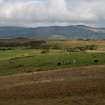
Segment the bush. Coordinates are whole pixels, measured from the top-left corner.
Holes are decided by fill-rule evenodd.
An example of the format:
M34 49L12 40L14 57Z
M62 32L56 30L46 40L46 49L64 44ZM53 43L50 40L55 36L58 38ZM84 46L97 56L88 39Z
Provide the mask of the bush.
M41 54L44 54L49 52L49 49L45 49L41 51Z

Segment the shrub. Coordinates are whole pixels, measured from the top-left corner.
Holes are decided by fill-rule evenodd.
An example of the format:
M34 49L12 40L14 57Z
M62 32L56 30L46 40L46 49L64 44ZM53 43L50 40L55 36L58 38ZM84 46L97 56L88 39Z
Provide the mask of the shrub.
M45 54L49 52L49 49L45 49L41 51L41 54Z

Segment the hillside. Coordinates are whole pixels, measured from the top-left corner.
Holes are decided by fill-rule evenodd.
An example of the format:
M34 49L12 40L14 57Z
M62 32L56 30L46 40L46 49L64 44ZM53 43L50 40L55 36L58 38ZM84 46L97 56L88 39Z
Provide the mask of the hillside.
M42 39L47 39L51 38L49 39L55 38L66 39L70 38L68 39L105 39L105 28L100 28L90 27L82 25L73 25L71 26L57 26L41 27L33 28L17 27L0 27L0 38L10 38L19 37L23 36L21 37L26 37Z

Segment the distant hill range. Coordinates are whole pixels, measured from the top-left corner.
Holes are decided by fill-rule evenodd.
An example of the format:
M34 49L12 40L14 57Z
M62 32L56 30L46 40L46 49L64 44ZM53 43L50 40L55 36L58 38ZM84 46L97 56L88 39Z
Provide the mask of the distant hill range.
M92 27L81 25L74 25L70 26L54 26L44 27L32 28L16 27L0 27L0 38L9 38L24 37L30 38L43 39L105 39L105 28L98 28Z

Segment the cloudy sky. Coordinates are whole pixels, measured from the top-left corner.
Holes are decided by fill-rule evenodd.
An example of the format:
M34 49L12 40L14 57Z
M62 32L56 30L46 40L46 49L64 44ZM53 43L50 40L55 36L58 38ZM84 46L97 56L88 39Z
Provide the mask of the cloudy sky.
M105 27L105 0L0 0L0 26L18 26L35 27L40 26L59 25L67 25L82 24L94 26L98 26Z

